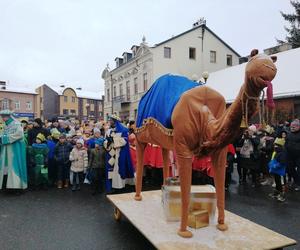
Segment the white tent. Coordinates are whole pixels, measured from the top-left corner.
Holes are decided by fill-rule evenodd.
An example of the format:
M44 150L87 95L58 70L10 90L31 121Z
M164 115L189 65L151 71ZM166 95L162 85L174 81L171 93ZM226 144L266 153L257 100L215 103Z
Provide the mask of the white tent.
M272 81L273 85L273 89L274 97L284 97L300 95L300 48L296 48L298 49L294 49L282 52L276 54L277 58L276 67L277 65L277 74L274 80ZM232 102L237 95L243 82L246 63L245 63L215 72L211 73L207 81L207 86L208 86L216 90L222 94L227 102Z

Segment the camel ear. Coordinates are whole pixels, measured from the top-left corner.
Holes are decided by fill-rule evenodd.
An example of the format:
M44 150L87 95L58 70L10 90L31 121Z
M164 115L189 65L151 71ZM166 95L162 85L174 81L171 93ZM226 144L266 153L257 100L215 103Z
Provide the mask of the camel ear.
M274 64L277 60L277 56L271 56L271 58Z
M253 49L250 54L250 57L253 57L257 55L259 51L257 50L259 49Z

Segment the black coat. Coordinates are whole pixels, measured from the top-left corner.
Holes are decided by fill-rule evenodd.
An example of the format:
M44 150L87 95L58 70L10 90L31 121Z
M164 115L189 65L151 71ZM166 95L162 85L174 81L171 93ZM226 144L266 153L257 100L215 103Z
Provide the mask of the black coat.
M287 153L293 157L295 157L300 158L300 131L296 132L289 132L286 139L285 146Z

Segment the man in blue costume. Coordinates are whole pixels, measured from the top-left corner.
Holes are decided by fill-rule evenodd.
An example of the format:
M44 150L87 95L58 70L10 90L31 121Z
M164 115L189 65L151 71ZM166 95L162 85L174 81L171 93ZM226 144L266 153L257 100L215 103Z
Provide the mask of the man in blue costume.
M4 123L4 128L0 135L0 189L4 188L11 189L27 189L27 181L26 158L26 145L24 140L24 136L23 129L20 122L16 120L13 116L13 112L9 110L0 110L0 115Z
M106 158L106 191L110 192L112 188L119 189L124 188L126 184L134 185L134 170L130 156L130 152L128 140L128 134L129 130L122 124L120 118L114 115L111 115L110 120L111 128L108 134L104 143L104 147L107 151Z

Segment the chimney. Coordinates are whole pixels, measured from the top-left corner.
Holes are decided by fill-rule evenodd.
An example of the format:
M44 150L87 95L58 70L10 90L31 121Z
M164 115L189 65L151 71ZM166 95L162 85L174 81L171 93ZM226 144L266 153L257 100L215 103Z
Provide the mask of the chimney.
M0 88L3 90L7 89L6 88L6 81L0 81Z

